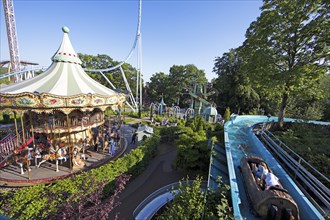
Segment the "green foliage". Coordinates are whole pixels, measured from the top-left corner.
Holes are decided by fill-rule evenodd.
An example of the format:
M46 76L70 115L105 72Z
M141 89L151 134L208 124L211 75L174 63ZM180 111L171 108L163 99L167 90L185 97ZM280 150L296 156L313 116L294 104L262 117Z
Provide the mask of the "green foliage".
M261 8L262 12L259 18L252 23L246 33L247 38L241 49L244 62L243 68L249 75L254 84L259 86L258 91L264 91L269 100L271 98L281 103L279 107L279 121L281 126L290 96L301 96L316 100L321 98L322 96L318 82L328 70L326 61L330 58L329 50L330 46L328 42L330 33L329 24L329 4L322 0L290 1L272 0L274 1L264 1L264 5Z
M212 137L213 142L225 143L224 142L224 125L220 124L215 124L214 130L208 131L207 135L208 137Z
M321 120L323 116L324 109L320 102L315 101L306 99L306 98L301 97L297 97L296 99L292 98L288 101L286 113L287 117L290 117L298 119L309 120Z
M233 214L232 208L230 204L231 200L229 199L231 198L230 191L230 186L224 183L222 180L221 176L218 176L217 179L218 185L218 189L216 190L210 189L207 195L206 203L205 207L205 215L204 219L216 219L227 220L234 219Z
M174 142L179 136L179 135L181 132L180 128L176 126L164 127L162 126L160 129L161 142Z
M165 103L169 106L174 103L179 104L181 99L182 101L189 96L182 93L182 88L188 88L190 83L195 80L203 85L207 81L204 70L200 70L195 66L190 64L185 66L181 65L173 65L170 69L168 75L162 72L153 74L147 86L147 92L150 102L159 103L163 96Z
M330 74L326 74L320 81L320 85L322 92L322 93L324 96L320 101L320 105L323 106L323 115L322 120L326 121L330 121L330 86Z
M116 65L120 63L118 61L114 61L112 58L107 55L101 54L96 55L96 56L78 53L79 58L82 60L82 65L84 68L93 69L104 69L115 66ZM116 88L123 91L126 91L125 83L120 70L116 69L111 72L107 73L104 74ZM129 64L126 63L122 65L123 70L126 76L128 82L131 88L136 88L136 80L134 80L134 77L136 77L137 70L134 68ZM95 80L104 85L111 88L109 84L103 77L100 73L90 72L89 75L91 77ZM133 92L134 94L134 89Z
M283 131L275 131L274 134L294 151L327 177L330 178L330 134L330 126L325 126L312 124L302 123L286 123Z
M229 121L230 119L231 111L230 113L230 109L231 108L227 107L224 114L224 119L225 121Z
M222 114L225 110L224 107L227 106L231 109L236 109L244 113L248 113L251 109L259 107L260 100L259 95L254 89L248 74L245 73L241 67L243 61L239 54L239 49L232 49L228 52L223 54L222 58L217 57L215 61L214 71L219 77L215 80L215 87L219 92L218 98L217 102L220 107L220 111Z
M157 219L163 220L172 219L187 219L191 220L208 219L208 220L217 219L227 220L234 219L231 207L228 198L230 197L229 192L229 186L222 183L221 178L218 178L219 185L217 186L219 187L217 191L213 190L205 191L201 190L202 177L197 177L192 184L189 184L188 179L180 181L180 184L178 188L178 193L173 193L174 199L166 207L165 211L158 216Z
M63 180L59 180L53 184L48 186L44 185L39 185L28 187L13 191L10 191L0 194L0 212L14 219L44 219L58 211L58 207L60 207L62 203L66 203L69 201L76 201L77 197L76 195L84 193L88 195L94 193L95 188L87 181L89 176L93 176L96 182L97 183L104 182L111 185L116 177L124 173L131 174L133 177L142 172L154 156L160 139L156 130L154 135L143 142L140 146L129 153L118 159L102 166L82 173ZM106 187L105 195L108 195L112 192Z
M171 219L186 219L193 220L202 219L205 201L206 199L203 192L201 190L201 178L198 176L191 186L190 186L188 181L188 177L186 181L180 181L180 184L178 188L178 194L174 193L172 194L175 196L173 200L162 215L157 219L162 219L166 220ZM185 182L185 184L182 183Z
M196 172L205 175L208 169L209 159L210 152L208 148L208 143L206 133L204 130L196 132L189 127L186 127L182 129L183 134L181 134L179 138L176 142L178 149L176 161L176 165L177 167L189 172Z

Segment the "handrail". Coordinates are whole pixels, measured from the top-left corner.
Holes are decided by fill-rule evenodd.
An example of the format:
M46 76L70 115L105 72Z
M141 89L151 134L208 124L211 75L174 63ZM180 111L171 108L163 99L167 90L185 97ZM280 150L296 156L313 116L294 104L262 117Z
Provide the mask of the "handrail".
M266 131L267 132L262 132L260 137L263 141L283 162L290 171L290 172L294 174L295 178L293 179L299 178L302 182L299 183L299 185L304 184L308 187L319 200L318 204L306 190L304 191L310 199L312 203L318 207L319 211L326 213L326 210L324 210L324 206L326 206L326 209L330 209L330 192L328 188L303 166L306 165L322 177L327 184L330 184L329 179L322 174L306 161L286 145L276 137L270 132ZM294 156L298 158L298 161L294 158L281 147L285 146ZM279 142L279 144L275 142L272 138L273 138ZM324 205L321 208L321 202ZM304 164L300 163L303 162Z
M307 165L314 171L328 182L330 183L330 180L324 175L320 172L314 167L303 158L295 152L289 147L284 143L277 137L269 131L266 131L266 133L279 142L279 145L280 147L283 146L297 157L298 157L299 161L301 161L305 163Z

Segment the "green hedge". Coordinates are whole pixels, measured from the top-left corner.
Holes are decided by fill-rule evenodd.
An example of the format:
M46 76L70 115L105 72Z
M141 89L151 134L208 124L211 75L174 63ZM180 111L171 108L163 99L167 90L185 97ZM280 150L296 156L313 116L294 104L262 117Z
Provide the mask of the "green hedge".
M90 186L88 192L82 192L85 194L91 194L96 190L90 182L89 182L87 177L93 176L96 182L107 182L110 186L117 176L124 173L131 174L133 178L142 172L155 155L160 140L159 133L155 132L153 136L145 140L140 146L129 153L118 159L95 169L90 170L66 179L59 180L53 184L47 185L37 185L7 192L0 194L0 213L15 219L44 219L56 212L61 211L57 209L64 202L74 200L75 196L80 193L82 188L87 188L81 186Z

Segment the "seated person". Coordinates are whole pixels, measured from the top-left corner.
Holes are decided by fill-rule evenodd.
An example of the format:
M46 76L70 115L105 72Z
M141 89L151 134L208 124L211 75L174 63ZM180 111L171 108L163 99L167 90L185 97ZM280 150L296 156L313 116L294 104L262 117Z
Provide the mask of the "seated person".
M263 175L264 176L268 173L268 169L267 169L265 164L261 163L256 167L255 172L257 173L255 173L258 178L262 179Z
M277 177L272 173L267 173L265 178L266 186L266 190L269 189L271 188L269 187L280 187L279 178Z

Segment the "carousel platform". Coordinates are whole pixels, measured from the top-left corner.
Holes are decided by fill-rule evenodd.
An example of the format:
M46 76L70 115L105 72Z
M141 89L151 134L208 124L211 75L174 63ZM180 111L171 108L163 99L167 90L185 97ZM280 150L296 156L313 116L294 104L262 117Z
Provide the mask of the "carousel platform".
M110 156L108 147L104 151L100 150L97 152L94 151L93 147L88 148L85 152L86 160L84 161L85 165L83 168L79 169L70 168L70 161L69 159L61 164L61 162L58 163L59 172L56 172L56 161L49 161L42 163L39 168L35 165L35 161L31 159L31 163L30 167L31 171L29 172L25 169L23 174L21 174L21 169L16 165L10 165L3 167L0 171L0 188L15 188L34 185L37 184L46 184L59 179L66 178L71 175L98 167L104 164L116 159L122 155L126 151L128 142L126 137L122 139L121 146L116 147L116 152L114 156ZM42 161L39 158L38 162Z

